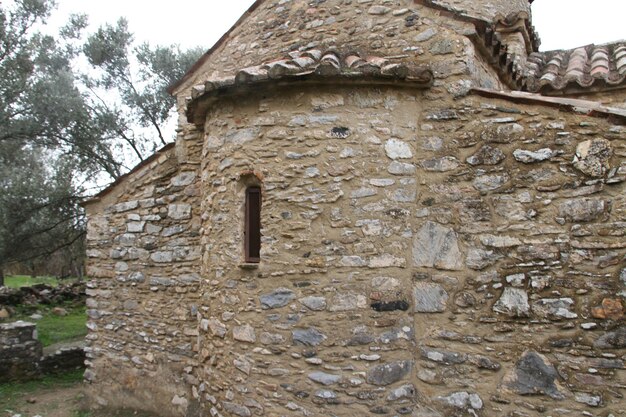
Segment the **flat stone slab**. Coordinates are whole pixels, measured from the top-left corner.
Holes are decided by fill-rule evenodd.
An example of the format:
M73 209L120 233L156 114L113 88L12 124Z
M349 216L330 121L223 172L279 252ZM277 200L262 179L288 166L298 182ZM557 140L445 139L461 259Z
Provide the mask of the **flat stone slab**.
M423 282L425 283L417 283L414 289L414 311L420 313L440 313L446 311L447 303L449 298L448 294L443 287L437 284Z
M401 380L409 374L413 365L412 361L398 361L394 362L383 364L370 369L367 374L367 382L372 385L383 386L389 385Z
M287 305L296 298L295 294L292 290L285 288L278 288L268 294L261 295L259 298L263 309L271 309L283 307Z
M529 350L525 352L517 363L515 368L505 375L502 383L502 387L519 395L545 395L555 399L565 399L564 389L558 384L559 374L554 367L546 357L532 350Z
M428 221L421 228L417 233L413 245L413 251L414 265L420 267L426 267L447 270L461 270L464 265L463 257L459 248L458 237L454 230L434 222Z

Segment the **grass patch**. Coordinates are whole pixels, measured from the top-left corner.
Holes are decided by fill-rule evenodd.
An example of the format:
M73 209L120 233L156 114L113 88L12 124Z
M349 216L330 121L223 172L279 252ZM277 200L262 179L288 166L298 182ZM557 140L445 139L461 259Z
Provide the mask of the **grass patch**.
M41 379L26 382L12 383L8 383L0 385L0 410L15 408L22 397L35 395L39 392L47 390L69 388L83 382L83 370L76 370L67 373L51 375L46 376Z
M86 327L87 318L86 311L86 307L82 305L62 304L57 306L64 308L68 314L64 316L59 316L52 313L52 309L58 305L42 307L42 306L35 307L33 306L17 308L17 314L6 320L0 320L0 322L12 322L21 320L37 324L38 338L44 347L63 342L70 342L82 339L87 335L88 331ZM44 317L39 320L34 320L29 317L36 312Z
M37 327L39 339L42 343L44 347L49 346L56 343L72 341L84 338L87 333L86 323L87 319L85 305L67 309L69 315L63 316L58 316L51 313L50 311L45 313L43 318L37 322Z
M22 275L15 276L5 276L5 286L11 288L16 288L27 287L32 286L38 284L45 284L53 287L57 287L60 283L65 284L69 284L77 281L77 278L69 278L61 280L54 277L34 277Z

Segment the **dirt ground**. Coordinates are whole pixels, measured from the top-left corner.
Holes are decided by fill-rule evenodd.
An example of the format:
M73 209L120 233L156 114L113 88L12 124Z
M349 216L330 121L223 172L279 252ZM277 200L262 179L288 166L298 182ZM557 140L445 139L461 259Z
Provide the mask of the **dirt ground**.
M0 399L0 403L2 406L0 417L11 417L18 413L23 417L32 417L36 416L47 417L82 417L91 416L92 414L80 411L83 397L81 384L75 385L77 386L37 390L33 392L12 394L10 398Z
M3 398L0 394L0 417L12 417L17 414L23 417L137 417L154 417L149 414L128 410L106 410L90 411L85 408L85 404L82 383L79 382L71 386L63 386L56 388L43 387L23 392L10 393L10 398Z

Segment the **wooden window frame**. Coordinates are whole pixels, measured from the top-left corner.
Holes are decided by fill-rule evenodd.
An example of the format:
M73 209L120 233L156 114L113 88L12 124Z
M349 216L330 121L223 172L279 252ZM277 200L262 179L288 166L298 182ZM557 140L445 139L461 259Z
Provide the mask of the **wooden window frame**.
M244 245L245 263L260 263L261 235L261 220L262 196L261 187L257 186L250 186L246 188L245 197Z

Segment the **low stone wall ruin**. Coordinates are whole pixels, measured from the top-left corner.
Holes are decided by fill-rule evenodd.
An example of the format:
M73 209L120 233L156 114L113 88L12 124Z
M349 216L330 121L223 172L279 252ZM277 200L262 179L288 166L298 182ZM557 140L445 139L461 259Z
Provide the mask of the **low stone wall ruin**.
M61 348L50 354L44 356L42 344L38 339L36 325L28 322L19 321L11 323L0 324L0 384L17 381L23 381L37 378L47 374L64 372L84 367L85 354L83 347L75 347Z
M36 324L18 321L13 323L4 324L0 324L0 383L29 379L39 376L40 372L38 364L42 354L42 346L37 337Z

